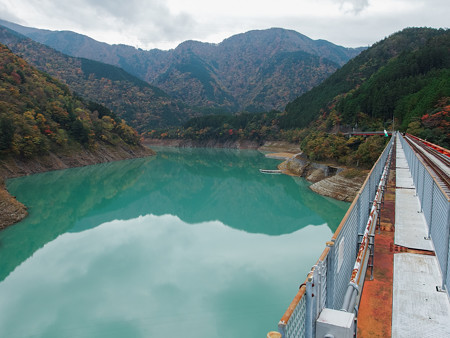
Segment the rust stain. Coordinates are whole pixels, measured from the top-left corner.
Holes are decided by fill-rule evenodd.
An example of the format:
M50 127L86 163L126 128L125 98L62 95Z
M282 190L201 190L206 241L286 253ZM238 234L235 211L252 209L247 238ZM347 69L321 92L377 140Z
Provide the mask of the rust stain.
M374 273L374 279L370 282L370 272L368 269L361 299L358 315L358 337L391 337L392 308L393 268L393 258L394 252L391 248L391 244L394 242L395 206L395 162L390 172L388 184L380 214L380 235L376 230L375 238Z

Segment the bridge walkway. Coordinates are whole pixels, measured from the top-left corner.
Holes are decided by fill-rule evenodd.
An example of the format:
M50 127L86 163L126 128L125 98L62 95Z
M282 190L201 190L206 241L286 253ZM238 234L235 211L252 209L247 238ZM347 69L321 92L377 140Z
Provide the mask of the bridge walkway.
M441 286L442 278L437 257L434 254L434 248L432 240L428 238L428 228L424 217L405 155L400 142L397 139L396 170L395 210L395 245L408 249L394 255L392 314L392 337L450 337L450 304L446 292L438 292L438 287ZM424 254L411 253L415 250L422 250Z

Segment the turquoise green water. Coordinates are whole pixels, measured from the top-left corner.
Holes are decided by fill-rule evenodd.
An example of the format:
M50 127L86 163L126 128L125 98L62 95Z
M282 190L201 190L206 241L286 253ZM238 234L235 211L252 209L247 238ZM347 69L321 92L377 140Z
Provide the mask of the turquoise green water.
M275 330L278 322L346 211L349 204L333 201L312 193L303 180L281 175L260 174L259 169L275 169L279 161L270 159L255 151L158 148L158 156L34 175L7 181L9 191L29 207L30 216L20 223L0 232L0 337L264 337L268 331Z

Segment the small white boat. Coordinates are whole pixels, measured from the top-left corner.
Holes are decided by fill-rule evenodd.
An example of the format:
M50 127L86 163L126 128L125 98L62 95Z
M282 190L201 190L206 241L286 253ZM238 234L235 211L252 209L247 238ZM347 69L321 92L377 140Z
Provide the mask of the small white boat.
M263 169L259 169L261 173L270 174L282 174L282 170L273 170Z

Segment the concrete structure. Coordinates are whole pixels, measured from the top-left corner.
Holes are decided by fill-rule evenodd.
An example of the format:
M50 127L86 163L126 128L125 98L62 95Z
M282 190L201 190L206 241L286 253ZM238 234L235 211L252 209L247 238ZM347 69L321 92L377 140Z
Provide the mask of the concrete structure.
M428 229L413 182L400 142L397 142L396 188L395 207L395 244L405 248L423 250L425 254L409 253L398 253L394 255L393 297L392 316L392 337L450 337L450 305L447 293L439 291L442 279L438 261L434 253L433 242L428 237Z

